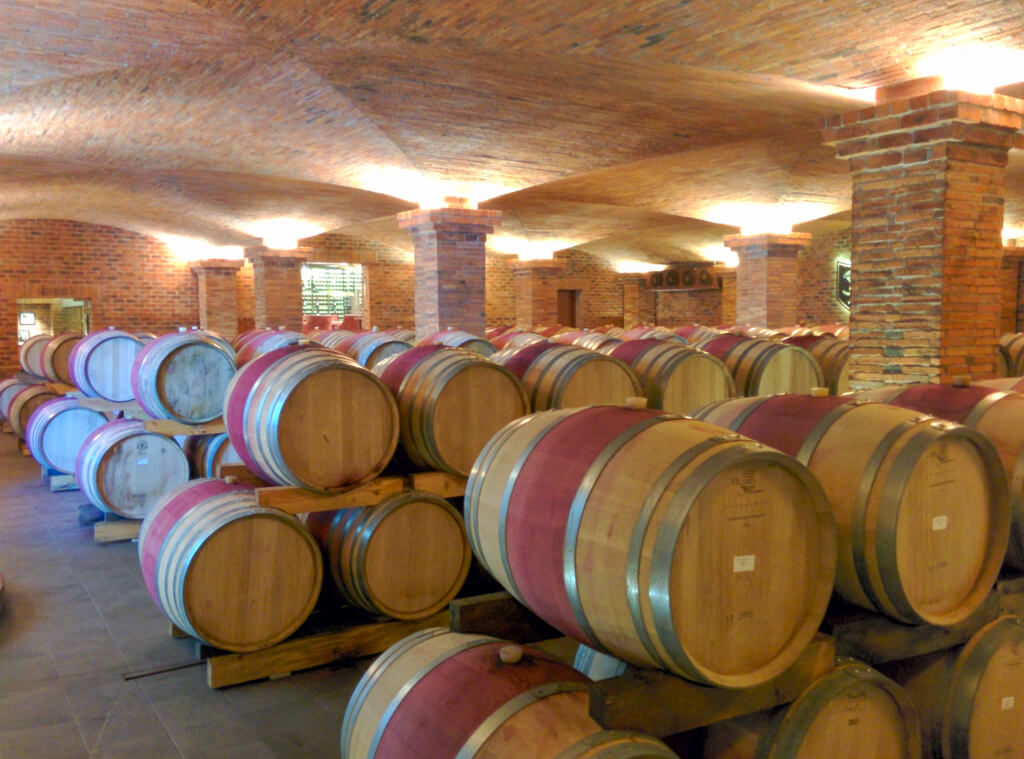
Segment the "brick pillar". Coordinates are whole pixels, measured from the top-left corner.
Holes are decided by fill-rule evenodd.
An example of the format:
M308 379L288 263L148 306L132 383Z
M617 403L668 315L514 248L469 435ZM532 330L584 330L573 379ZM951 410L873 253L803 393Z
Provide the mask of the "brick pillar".
M398 213L399 226L410 231L413 239L415 267L415 292L414 297L417 338L450 327L477 335L484 335L486 306L485 283L485 251L486 237L501 221L501 212L475 209L460 206L429 210L423 209ZM464 201L446 198L446 202L453 204Z
M255 328L254 307L254 273L252 263L244 260L242 268L237 273L237 297L238 319L237 332L241 333Z
M716 266L713 270L716 276L720 278L722 284L721 291L721 304L720 323L724 325L731 325L737 323L736 311L737 269L723 266Z
M297 331L302 330L302 296L301 267L308 255L300 250L282 251L259 247L245 249L246 258L252 262L254 281L254 319L256 328L270 327L275 328L280 326Z
M798 294L797 267L797 256L800 250L810 244L813 235L800 233L785 234L731 235L724 237L724 244L738 254L739 262L736 272L735 323L755 326L776 327L791 325L796 322Z
M644 300L646 275L640 274L627 274L622 276L623 284L623 301L622 326L628 329L633 325L647 322L645 305ZM653 317L648 321L654 321Z
M238 272L243 266L243 260L210 259L191 263L191 267L197 276L199 311L199 324L201 328L213 331L231 341L238 333L239 320L238 301Z
M523 329L530 329L536 326L550 326L556 324L558 317L558 285L555 279L564 270L565 262L556 260L529 260L514 262L515 300L516 326Z
M839 157L849 160L853 178L851 248L852 275L850 380L854 389L876 387L886 383L937 382L961 374L994 377L1000 313L1003 208L1006 166L1015 133L1021 129L1024 101L1002 96L940 91L884 103L853 113L831 117L826 122L825 143L836 147Z
M1001 270L1000 327L1000 334L1014 333L1018 331L1019 317L1019 310L1021 306L1020 289L1021 269L1021 263L1024 258L1024 248L1004 247Z

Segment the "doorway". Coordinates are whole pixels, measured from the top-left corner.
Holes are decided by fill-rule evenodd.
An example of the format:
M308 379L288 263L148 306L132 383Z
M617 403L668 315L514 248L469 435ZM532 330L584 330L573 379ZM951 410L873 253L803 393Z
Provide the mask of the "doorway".
M580 290L576 289L557 289L557 323L564 326L574 327L578 326L577 320L578 316Z

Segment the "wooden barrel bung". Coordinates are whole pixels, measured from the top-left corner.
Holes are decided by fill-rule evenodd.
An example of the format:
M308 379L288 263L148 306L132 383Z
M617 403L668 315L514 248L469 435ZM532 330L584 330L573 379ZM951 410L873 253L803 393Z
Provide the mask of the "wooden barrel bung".
M414 464L422 468L442 470L463 476L468 475L478 454L495 433L506 424L527 414L530 410L525 392L519 381L509 370L469 352L437 345L414 348L377 364L373 370L393 392L397 399L401 425L400 437L403 449Z
M233 349L225 341L197 332L168 333L150 342L137 355L132 368L131 381L134 394L142 409L153 418L169 419L186 424L202 424L221 418L226 387L235 371Z
M461 588L468 574L472 556L466 537L461 515L444 499L426 492L406 491L386 499L375 506L309 514L305 519L306 524L321 546L336 587L348 602L370 611L399 619L422 619L447 606Z
M23 388L12 397L8 408L7 417L15 434L20 438L24 439L28 422L32 414L41 406L47 402L62 397L48 389L47 385L32 385Z
M1013 616L1003 616L983 627L962 647L886 665L885 671L908 690L920 711L926 750L933 759L991 759L1024 755L1024 620Z
M134 519L143 519L166 492L189 480L189 465L185 454L172 438L145 430L143 422L135 420L114 420L94 429L85 439L78 453L75 466L76 480L84 496L99 509Z
M53 337L47 342L43 352L42 363L45 376L53 382L61 382L67 384L73 384L72 377L70 373L69 363L71 352L75 345L83 338L83 334L65 333Z
M379 474L391 459L398 441L398 410L391 392L377 377L346 356L318 346L292 344L264 354L245 365L229 382L225 400L225 422L232 444L249 469L266 481L325 492L367 481Z
M685 415L709 403L735 396L735 387L731 374L720 360L707 353L664 340L634 340L613 346L606 354L630 365L635 372L651 407Z
M228 651L247 652L273 645L294 632L310 614L319 595L322 579L322 561L315 541L296 518L278 510L258 506L251 488L209 479L199 479L170 490L156 504L140 528L138 547L142 576L153 599L174 624L200 640Z
M36 460L43 466L56 471L69 474L74 473L77 455L83 443L93 431L108 421L102 412L82 407L76 398L64 397L49 400L39 406L28 419L25 433L26 443Z
M500 652L509 643L487 636L458 634L434 628L411 635L382 653L356 686L345 714L341 731L341 755L347 759L437 759L441 757L493 759L529 756L539 759L552 759L602 729L588 715L587 679L570 667L533 648L523 647L519 661L503 663Z
M465 510L467 532L476 557L507 590L546 621L578 641L636 665L663 668L694 681L726 687L746 687L773 678L795 660L818 628L831 592L836 555L834 526L828 502L815 479L791 458L710 425L656 411L603 406L535 414L512 423L496 435L480 455L467 484ZM688 612L696 607L707 611L699 616Z
M846 600L910 624L952 625L966 618L985 600L1003 561L1010 524L1005 474L992 443L977 431L916 412L878 403L851 402L850 398L784 395L723 401L695 412L693 416L721 425L782 450L808 466L827 492L839 529L839 560L835 591Z
M522 376L523 383L531 401L531 407L536 411L604 404L620 404L625 397L643 395L643 390L633 370L623 362L605 355L574 346L555 345L549 350L545 350L532 361Z
M762 396L785 392L796 393L806 393L811 387L824 385L824 377L816 359L807 350L777 341L745 337L740 335L722 335L701 341L694 346L711 354L722 360L733 376L737 392L744 396Z
M857 661L842 660L833 672L817 680L790 705L711 725L707 730L704 759L826 759L830 757L865 757L895 759L920 759L922 752L919 716L910 697L900 686L877 671Z

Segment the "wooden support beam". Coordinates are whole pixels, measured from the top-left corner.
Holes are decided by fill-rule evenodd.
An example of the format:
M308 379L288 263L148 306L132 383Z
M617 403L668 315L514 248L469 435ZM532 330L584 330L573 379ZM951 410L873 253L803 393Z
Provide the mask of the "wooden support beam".
M484 634L521 643L529 643L561 637L562 633L549 625L507 593L502 591L494 593L455 599L449 603L450 618L448 623L453 632Z
M144 420L145 430L172 437L184 435L209 435L225 433L226 429L224 421L219 419L200 425L190 425L167 419L147 419Z
M125 402L115 402L100 398L84 397L79 400L80 406L105 413L123 413L125 418L129 418L143 420L149 419L148 415L144 413L138 403L134 400Z
M835 641L819 633L794 664L778 677L767 683L750 688L734 690L702 686L658 670L631 668L623 675L594 683L590 687L590 712L592 717L607 729L639 730L658 737L668 736L736 717L764 710L795 700L811 683L833 670L835 658Z
M409 483L411 488L435 494L443 498L452 498L464 496L467 482L467 478L449 473L439 471L418 472L409 476Z
M142 520L124 519L103 520L94 524L94 543L107 543L133 540L138 537Z
M255 487L270 487L272 484L267 482L252 472L243 464L224 464L221 468L221 477L224 479L231 477L237 482Z
M377 504L387 496L401 492L405 487L405 478L388 476L377 478L371 481L340 492L324 494L289 486L277 486L256 488L257 503L261 506L277 508L288 513L295 514L370 506Z

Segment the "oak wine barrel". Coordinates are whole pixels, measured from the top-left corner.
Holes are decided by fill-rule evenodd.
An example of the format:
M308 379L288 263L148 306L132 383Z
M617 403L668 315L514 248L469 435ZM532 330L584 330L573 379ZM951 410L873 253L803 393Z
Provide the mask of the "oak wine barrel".
M731 374L722 362L710 354L675 343L658 339L644 339L625 342L602 352L631 366L638 378L649 407L686 415L709 403L735 396L735 387Z
M31 416L39 407L49 401L62 397L53 392L45 385L32 385L23 388L12 397L7 412L7 418L15 434L24 440L26 432L26 427Z
M336 587L346 601L369 611L398 619L422 619L446 607L462 587L468 573L472 556L466 537L461 515L445 500L435 495L418 491L406 491L390 497L371 507L312 513L305 516L305 524L320 545Z
M231 342L233 348L236 352L250 340L259 334L271 331L269 328L253 328L239 333Z
M515 373L524 356L535 356L522 373L521 378L534 411L602 404L622 404L625 398L642 395L642 388L636 374L626 363L597 352L574 346L553 344L548 350L529 344L505 364Z
M485 333L484 335L486 339L493 342L493 339L514 329L513 325L497 325L485 329Z
M365 481L377 476L390 461L398 442L398 410L389 388L374 375L343 354L319 346L291 344L259 356L241 368L230 381L225 392L225 422L232 444L249 469L266 481L326 492Z
M236 367L240 367L269 352L284 346L309 342L308 338L301 333L289 330L277 330L260 332L247 338L237 349L235 360Z
M588 714L587 678L540 650L481 635L466 635L433 628L415 633L392 646L376 660L356 686L343 719L341 734L341 756L347 759L437 759L442 756L457 759L563 759L588 757L675 757L659 740L631 733L632 746L621 733L607 734ZM602 748L616 748L608 754Z
M586 645L638 666L662 668L697 682L731 688L749 687L778 675L797 658L818 628L831 593L836 560L835 529L828 502L816 480L790 457L709 424L656 411L602 406L540 413L513 422L494 437L479 457L468 480L464 508L467 532L474 553L491 575L521 602L560 631Z
M445 330L428 335L416 343L417 347L436 345L461 348L485 357L492 355L497 350L496 346L486 339L460 330Z
M186 424L202 424L220 418L223 412L225 390L235 371L233 349L224 340L195 331L168 333L150 342L137 354L132 368L131 381L135 397L142 409L153 418L174 420Z
M544 342L548 339L536 333L522 330L515 329L507 332L495 338L492 342L496 349L500 350L512 347L521 347L533 343L540 342Z
M176 626L199 640L228 651L248 652L271 646L292 634L309 616L318 598L322 581L322 559L311 535L296 518L276 509L258 506L251 488L212 479L198 479L165 492L142 523L137 543L143 580L154 602Z
M911 698L898 684L861 662L846 659L833 672L818 679L791 704L772 710L713 724L707 728L703 759L821 759L853 757L868 759L920 759L922 752L919 716Z
M884 665L885 672L907 689L921 714L926 754L934 759L986 759L998 757L1019 757L1024 755L1024 676L1024 620L1014 616L1003 616L984 626L962 647Z
M850 398L781 395L723 401L695 412L694 416L729 428L789 454L808 467L828 493L839 530L839 559L835 590L843 599L906 623L950 626L966 618L985 600L997 576L1005 554L1010 525L1006 479L996 451L987 438L969 428L885 404L852 402Z
M143 341L131 333L111 328L90 333L77 342L70 351L69 366L72 383L88 397L98 397L115 402L126 402L134 398L131 382L131 372L136 356L144 347Z
M827 334L819 335L800 335L783 338L784 343L805 349L817 360L821 368L825 387L829 387L830 394L839 395L849 392L849 370L848 366L850 355L849 342Z
M585 333L574 341L574 345L592 350L598 350L605 353L613 347L622 343L621 339L599 332L592 331Z
M383 332L355 333L344 339L336 342L332 347L344 353L361 365L372 370L377 363L390 357L404 352L413 347L410 343Z
M31 384L14 378L8 378L0 381L0 416L5 420L9 420L10 406L13 399L16 395L24 389L32 386Z
M75 465L75 477L82 494L100 510L114 513L127 518L142 519L165 493L189 480L189 463L183 451L172 438L145 430L143 421L122 419L109 422L93 430L85 439L77 455Z
M415 332L412 330L399 327L394 329L382 330L383 334L388 334L397 339L407 343L412 344L416 342Z
M24 372L37 377L45 377L42 359L45 346L52 336L45 334L38 334L28 338L19 348L19 362Z
M519 380L505 368L467 351L435 345L417 347L378 363L373 370L394 393L398 403L402 448L413 464L422 468L440 470L467 476L477 456L492 436L506 424L530 412L528 400Z
M225 465L244 464L231 442L227 434L219 434L191 436L183 447L190 461L193 477L222 477L222 469Z
M42 365L45 377L53 382L61 382L67 384L73 384L69 366L71 352L76 344L83 338L83 334L69 333L63 333L50 338L45 345L42 358Z
M625 341L638 340L648 340L653 339L673 342L685 345L688 343L687 337L665 327L652 325L650 326L638 326L625 331L616 337Z
M1020 333L1003 334L999 339L997 350L997 373L999 377L1019 377L1024 374L1024 334Z
M775 341L758 339L737 335L721 335L697 343L694 347L709 353L722 360L733 376L738 394L742 396L762 396L785 392L800 393L809 392L811 388L824 385L824 377L816 359L804 349Z
M36 461L49 469L73 475L78 452L90 433L107 422L106 416L100 412L83 407L76 398L58 397L42 403L29 417L25 432L26 444Z
M694 324L682 326L676 329L675 333L684 337L692 344L721 335L721 331L713 327Z
M357 334L366 334L361 332L358 333L346 330L334 330L321 333L315 336L316 341L325 347L329 348L336 349L338 344L350 337Z
M982 380L972 381L972 385L991 388L1005 391L1024 392L1024 377L1005 377L988 380Z
M859 399L879 401L962 424L981 433L993 443L1001 461L1009 486L1011 522L1011 531L1005 562L1020 569L1024 569L1024 396L1014 392L1003 392L980 384L962 387L944 384L922 384L893 386L857 393Z

